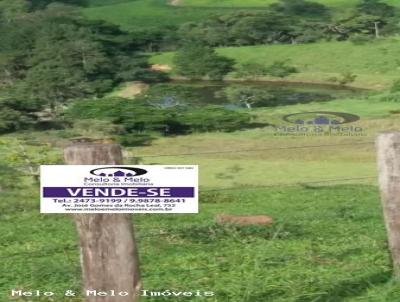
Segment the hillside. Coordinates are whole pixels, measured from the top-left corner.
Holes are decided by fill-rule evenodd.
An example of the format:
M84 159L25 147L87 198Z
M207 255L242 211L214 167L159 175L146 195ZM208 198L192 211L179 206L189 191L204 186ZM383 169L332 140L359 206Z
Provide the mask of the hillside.
M275 0L249 0L245 1L237 0L177 0L173 1L163 0L90 0L90 7L83 9L84 15L92 19L99 19L108 21L119 25L128 30L146 28L152 28L177 25L187 22L193 22L200 21L213 15L223 14L241 9L245 9L260 10L277 1ZM335 10L338 15L345 12L353 7L359 0L315 0L326 5ZM386 2L392 5L400 6L399 1L393 0L386 0Z
M331 83L334 77L338 78L344 73L354 73L357 77L353 86L364 88L382 89L390 86L394 79L400 78L400 62L397 55L400 51L400 44L398 39L388 39L362 45L356 45L350 42L326 42L309 44L289 45L270 45L222 48L218 50L220 54L227 56L236 60L238 64L246 62L251 62L261 64L267 66L276 61L284 61L297 68L299 72L290 76L286 80L313 82ZM155 64L165 64L172 65L173 53L165 53L154 56L150 61Z
M199 6L222 7L256 7L254 6L260 7L268 5L277 2L277 0L249 0L245 1L235 0L216 0L218 1L212 0L180 0L178 5L185 6ZM318 2L327 6L335 8L350 8L360 1L356 0L316 0L313 2ZM397 0L387 0L386 3L399 6L400 4Z
M91 6L82 10L84 15L92 19L96 19L105 20L115 24L121 25L125 29L130 30L134 29L136 30L146 28L161 28L167 26L171 26L193 21L200 21L213 15L217 15L230 12L237 10L227 7L223 8L205 7L179 7L170 5L166 0L137 0L133 1L115 0L96 0L91 2Z

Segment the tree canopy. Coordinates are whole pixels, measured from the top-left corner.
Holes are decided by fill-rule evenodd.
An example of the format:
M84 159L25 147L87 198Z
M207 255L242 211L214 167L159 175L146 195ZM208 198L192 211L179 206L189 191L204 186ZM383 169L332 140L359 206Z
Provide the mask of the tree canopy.
M116 26L100 21L89 21L83 18L76 8L59 3L52 3L40 10L29 12L23 2L17 0L13 5L1 6L0 33L2 37L2 42L0 46L0 83L4 96L7 101L1 109L3 118L10 121L5 123L1 131L17 129L16 123L23 127L27 111L23 113L19 104L27 102L36 106L27 107L32 110L28 117L34 118L33 112L49 108L52 118L56 118L67 103L77 98L100 97L112 89L122 81L142 80L155 81L159 79L156 72L149 70L147 59L141 52L140 45L131 34L124 32ZM15 118L19 111L21 118Z
M191 79L198 79L203 77L207 77L212 80L221 80L223 76L233 70L234 60L218 55L213 48L197 44L189 44L180 49L175 56L174 61L177 71L181 75L189 77Z

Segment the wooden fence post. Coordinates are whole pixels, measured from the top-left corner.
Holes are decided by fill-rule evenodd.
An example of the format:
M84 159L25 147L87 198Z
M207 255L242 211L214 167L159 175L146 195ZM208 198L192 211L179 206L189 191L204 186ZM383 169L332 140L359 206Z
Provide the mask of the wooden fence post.
M140 280L138 256L131 216L130 214L73 214L80 239L81 259L84 293L87 302L135 302L139 300ZM120 146L115 144L91 144L81 143L72 145L64 149L64 156L66 164L83 165L111 165L122 164L122 154ZM107 292L110 296L101 296L87 295L87 291L94 291ZM130 293L126 296L112 296L112 291Z
M376 142L379 177L379 183L386 228L388 235L388 241L392 259L394 277L400 280L400 132L386 132L378 135Z

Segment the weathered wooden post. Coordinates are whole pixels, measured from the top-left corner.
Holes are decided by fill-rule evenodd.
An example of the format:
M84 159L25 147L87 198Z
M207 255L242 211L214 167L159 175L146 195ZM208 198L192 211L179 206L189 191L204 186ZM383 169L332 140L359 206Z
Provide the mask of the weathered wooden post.
M132 222L130 214L73 214L80 238L81 258L84 292L87 302L135 302L139 300L140 280L138 256ZM122 164L122 154L120 146L115 144L91 144L81 143L72 145L64 149L64 156L66 164L83 165L109 165ZM101 295L95 295L93 291L102 292L107 292L107 296ZM117 294L124 291L129 295L123 296Z
M386 132L378 135L376 142L378 167L379 173L379 183L386 227L388 235L388 241L393 263L393 271L395 279L400 279L400 132Z

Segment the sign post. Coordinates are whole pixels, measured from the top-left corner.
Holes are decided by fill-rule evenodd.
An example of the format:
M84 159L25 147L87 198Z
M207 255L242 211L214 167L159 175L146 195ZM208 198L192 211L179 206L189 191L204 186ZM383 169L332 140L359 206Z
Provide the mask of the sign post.
M379 135L376 142L379 174L379 184L381 193L381 197L386 227L388 235L388 241L392 259L394 276L396 279L400 279L400 132L387 132Z
M87 302L135 302L139 300L140 280L137 246L135 240L131 214L112 214L73 214L80 239L82 274L83 278L84 294ZM64 151L65 164L78 165L120 165L123 161L122 152L120 146L115 144L91 144L82 143L69 146Z

